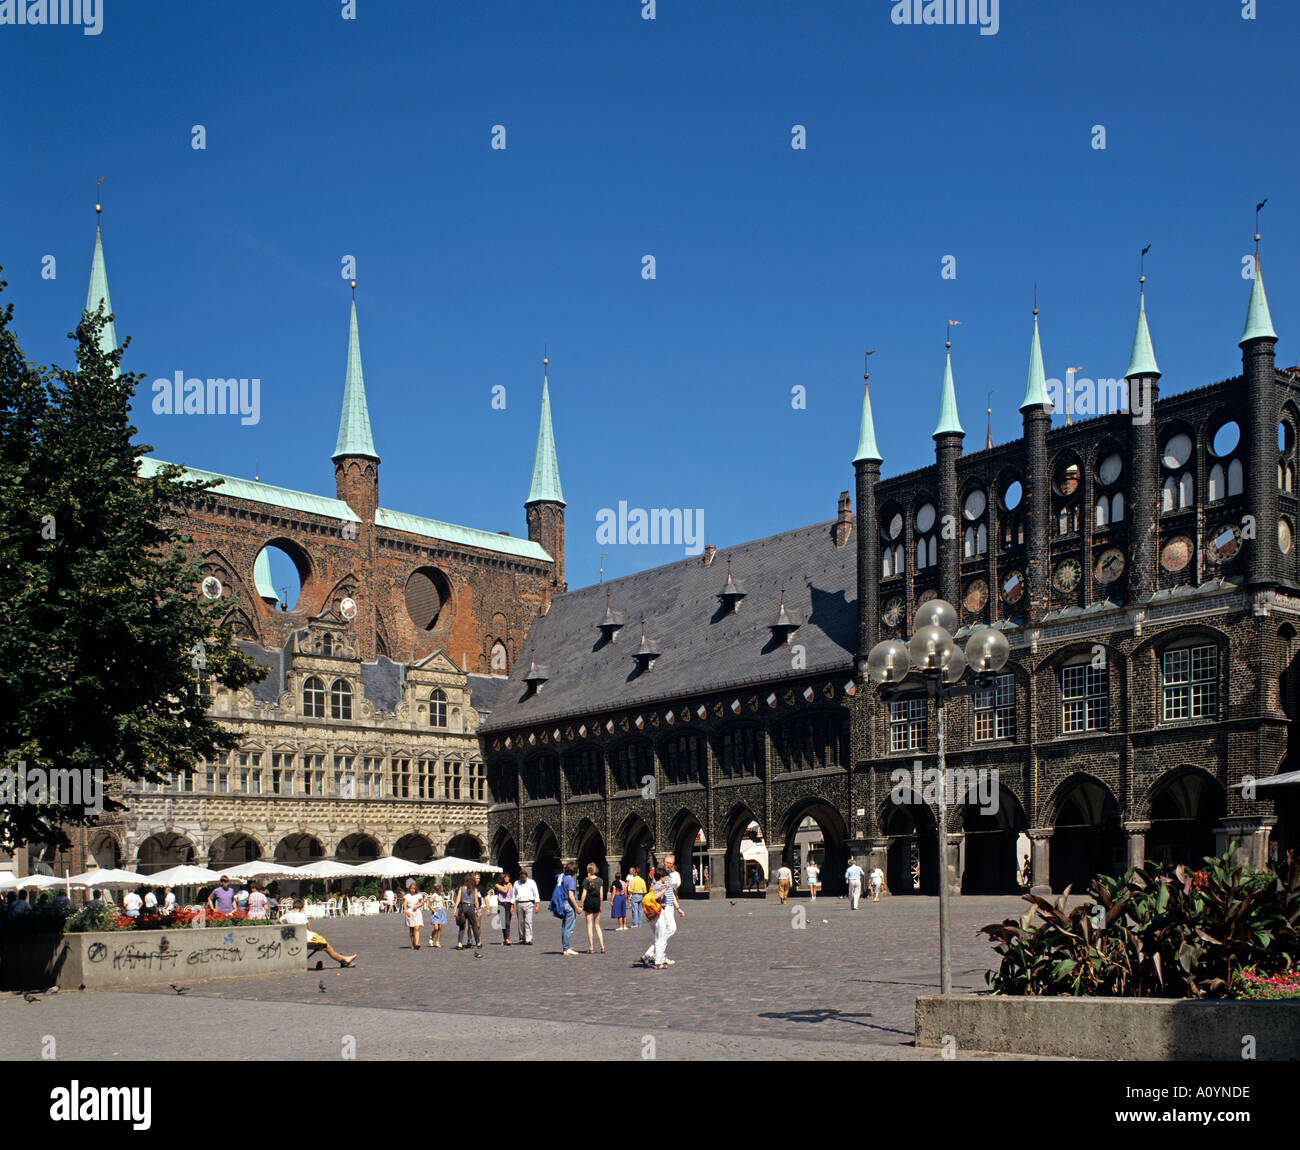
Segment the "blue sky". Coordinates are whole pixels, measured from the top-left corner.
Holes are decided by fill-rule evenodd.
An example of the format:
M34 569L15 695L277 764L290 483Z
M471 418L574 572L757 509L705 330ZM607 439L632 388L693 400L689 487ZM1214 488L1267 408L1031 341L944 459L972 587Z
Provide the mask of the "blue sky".
M684 548L596 544L597 511L607 506L703 508L707 541L722 546L833 517L838 491L851 487L864 349L874 348L871 392L886 476L932 463L946 319L955 319L954 372L968 451L983 447L987 390L993 389L994 440L1018 438L1036 281L1047 375L1122 376L1133 334L1138 250L1148 243L1146 303L1165 395L1238 373L1254 203L1267 195L1261 252L1282 366L1300 360L1296 123L1290 64L1300 7L1268 0L1246 21L1239 0L1068 4L1002 0L996 36L969 27L893 25L890 0L790 4L767 0L658 0L655 20L642 19L642 0L493 0L493 4L356 2L356 20L342 20L342 0L194 5L104 0L103 31L0 25L0 145L11 163L0 187L0 258L26 354L41 362L72 360L65 338L84 302L93 239L95 178L103 175L104 243L119 336L132 336L126 368L146 374L134 417L162 458L333 495L331 461L343 388L349 295L340 261L357 259L359 327L384 506L522 536L546 346L567 522L569 585L617 575L680 558ZM261 379L261 420L152 414L149 383L176 373ZM807 149L791 148L793 126L806 128ZM493 125L505 126L505 150L491 148ZM642 256L654 255L656 279L642 279ZM506 410L491 407L494 386L506 386ZM56 257L57 278L41 278L44 256ZM941 278L944 256L956 257L956 279ZM193 125L205 127L206 149L192 148ZM791 405L794 386L806 387L806 410ZM1093 148L1093 125L1105 126L1106 149Z

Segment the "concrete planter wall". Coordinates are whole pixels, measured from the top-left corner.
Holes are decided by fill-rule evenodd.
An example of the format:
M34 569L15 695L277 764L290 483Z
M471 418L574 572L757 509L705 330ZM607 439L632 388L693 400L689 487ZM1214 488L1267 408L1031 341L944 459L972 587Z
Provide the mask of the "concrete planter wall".
M9 939L0 958L0 980L8 989L47 988L56 984L63 989L102 989L157 983L188 983L202 979L249 976L306 969L306 928L302 926L271 925L218 928L179 928L170 930L97 932L57 935L28 935Z
M1300 1059L1300 1002L1040 997L962 996L921 996L916 1003L916 1040L918 1047L938 1047L951 1035L959 1049L1110 1060L1242 1060L1248 1038L1253 1040L1253 1058L1264 1061Z

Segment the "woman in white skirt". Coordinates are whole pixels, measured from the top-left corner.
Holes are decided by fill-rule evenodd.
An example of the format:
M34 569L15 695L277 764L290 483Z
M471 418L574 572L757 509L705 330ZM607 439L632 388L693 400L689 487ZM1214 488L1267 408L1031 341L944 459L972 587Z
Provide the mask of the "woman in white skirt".
M407 926L410 932L411 949L420 949L420 934L423 923L423 897L417 890L415 881L412 879L407 882L407 891L403 898Z

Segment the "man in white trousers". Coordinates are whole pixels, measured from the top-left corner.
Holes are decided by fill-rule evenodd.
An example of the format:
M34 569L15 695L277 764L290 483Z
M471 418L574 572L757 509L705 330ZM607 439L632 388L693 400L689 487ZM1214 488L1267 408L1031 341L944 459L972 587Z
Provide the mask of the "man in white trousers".
M848 893L851 909L858 910L864 874L863 870L854 859L845 872L845 878L848 885Z
M643 965L660 969L675 964L673 960L666 958L665 952L668 941L676 931L676 915L680 913L684 918L684 911L680 910L677 894L682 881L675 865L675 855L665 855L664 864L664 874L655 883L653 888L661 903L662 909L655 921L654 942L641 959Z

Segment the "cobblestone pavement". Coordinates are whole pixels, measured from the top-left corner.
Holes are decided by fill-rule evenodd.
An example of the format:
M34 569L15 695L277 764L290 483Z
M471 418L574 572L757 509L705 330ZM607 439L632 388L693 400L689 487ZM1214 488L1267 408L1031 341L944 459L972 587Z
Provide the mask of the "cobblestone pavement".
M782 908L775 900L689 902L667 953L677 964L663 971L642 969L635 960L652 939L651 928L605 933L608 954L588 956L582 923L573 936L578 958L560 955L558 921L541 908L535 945L502 947L485 914L483 951L455 951L455 924L443 930L443 948L411 951L401 915L316 921L312 925L343 953L359 953L356 969L342 970L326 959L323 971L194 982L184 998L166 988L47 996L38 1004L7 995L0 1004L0 1058L34 1057L36 1035L71 1022L60 1057L337 1058L342 1034L358 1036L358 1057L639 1057L648 1042L656 1057L907 1058L934 1057L912 1047L915 997L938 990L937 898L892 898L851 911L843 899L800 900ZM985 971L996 956L978 927L1019 913L1025 905L1015 898L965 897L952 900L953 991L983 990Z

